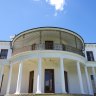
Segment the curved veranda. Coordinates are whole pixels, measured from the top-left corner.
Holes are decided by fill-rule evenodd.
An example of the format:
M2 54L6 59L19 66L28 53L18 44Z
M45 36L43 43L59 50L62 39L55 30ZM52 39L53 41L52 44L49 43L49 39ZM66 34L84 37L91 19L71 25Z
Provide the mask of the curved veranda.
M12 42L11 49L12 47L12 56L8 61L6 67L3 66L2 73L3 75L3 71L6 76L2 85L1 93L4 94L17 94L19 95L23 93L29 94L27 93L40 94L50 93L63 94L93 94L92 86L89 79L88 71L86 65L86 60L83 53L84 49L84 42L81 36L69 30L61 28L49 27L46 27L42 28L37 28L25 31L15 36Z
M31 93L39 94L50 93L57 93L76 94L90 94L92 93L92 89L85 83L88 79L89 78L86 78L88 74L86 70L85 61L84 57L77 55L76 55L73 53L70 54L70 52L65 54L65 53L55 51L53 52L49 50L50 51L43 51L27 52L20 54L17 55L19 56L14 56L10 59L11 61L10 67L7 67L8 72L7 70L6 74L8 78L7 80L6 78L5 81L8 80L8 84L6 88L5 87L6 90L6 94L14 94ZM5 92L4 90L2 90L2 93ZM8 74L9 72L9 76ZM6 86L2 86L4 87Z
M23 52L27 51L38 50L59 50L72 52L80 55L84 56L84 52L83 54L84 48L84 42L82 38L77 34L69 30L65 29L48 27L50 28L45 27L44 28L40 28L32 29L25 31L21 33L16 36L15 37L12 42L13 55Z

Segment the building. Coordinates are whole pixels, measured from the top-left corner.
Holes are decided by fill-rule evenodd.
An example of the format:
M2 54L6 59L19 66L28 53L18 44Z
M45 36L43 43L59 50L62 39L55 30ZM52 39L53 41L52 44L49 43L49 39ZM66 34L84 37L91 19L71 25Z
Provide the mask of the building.
M29 93L33 93L37 94L48 93L76 94L86 94L93 95L96 91L96 44L93 44L89 43L89 44L85 43L82 37L76 33L70 30L62 28L52 27L39 27L41 28L36 28L24 31L14 37L12 41L0 41L0 93L1 95Z

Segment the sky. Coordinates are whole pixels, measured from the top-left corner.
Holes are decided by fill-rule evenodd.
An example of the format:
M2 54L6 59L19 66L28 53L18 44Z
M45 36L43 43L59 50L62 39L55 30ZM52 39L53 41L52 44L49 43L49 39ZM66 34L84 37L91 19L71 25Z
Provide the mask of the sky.
M49 26L67 28L65 29L69 29L79 34L84 39L85 43L96 43L96 0L0 0L0 40L4 40L9 41L11 36L15 35L25 30L31 29L32 28Z

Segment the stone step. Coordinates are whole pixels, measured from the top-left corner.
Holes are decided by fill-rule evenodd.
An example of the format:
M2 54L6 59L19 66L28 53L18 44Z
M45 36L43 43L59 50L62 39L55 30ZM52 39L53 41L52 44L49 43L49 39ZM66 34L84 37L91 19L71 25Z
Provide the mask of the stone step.
M92 96L94 95L81 94L11 94L7 95L4 96Z

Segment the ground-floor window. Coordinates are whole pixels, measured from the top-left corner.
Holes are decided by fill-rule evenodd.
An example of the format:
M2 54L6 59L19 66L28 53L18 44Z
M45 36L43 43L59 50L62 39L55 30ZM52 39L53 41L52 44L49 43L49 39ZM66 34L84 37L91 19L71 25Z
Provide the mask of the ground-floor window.
M34 71L31 71L29 77L29 88L28 92L31 93L33 93L33 89L34 79Z
M92 84L93 91L95 94L96 90L94 80L94 76L92 75L90 75L91 80Z
M54 69L45 69L45 93L54 93Z
M64 71L65 81L65 88L67 93L69 93L68 82L68 75L66 71Z
M54 85L55 87L54 80L54 69L45 69L45 83L44 81L45 85L44 83L44 89L45 93L54 93L55 89ZM34 71L30 71L29 76L29 88L28 92L31 93L33 93L34 77ZM68 75L66 71L64 71L65 83L65 87L67 94L69 92L68 83ZM2 84L1 83L1 85L2 85Z
M1 92L3 81L4 77L4 73L2 76L2 78L0 86L0 92Z

